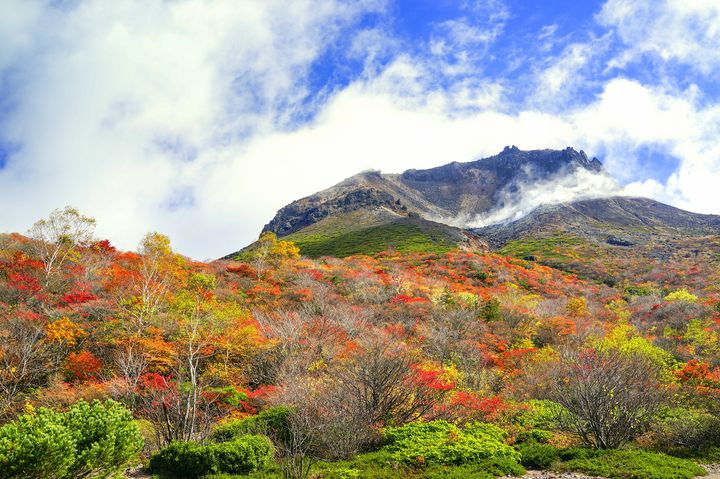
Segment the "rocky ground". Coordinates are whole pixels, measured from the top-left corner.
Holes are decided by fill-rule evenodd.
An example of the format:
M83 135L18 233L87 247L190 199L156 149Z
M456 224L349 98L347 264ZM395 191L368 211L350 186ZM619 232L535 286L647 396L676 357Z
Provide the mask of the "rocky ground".
M546 471L528 471L525 475L520 478L512 478L508 477L500 479L605 479L599 477L570 472L561 473ZM720 479L720 464L703 464L702 466L707 470L708 474L707 476L700 476L704 479Z

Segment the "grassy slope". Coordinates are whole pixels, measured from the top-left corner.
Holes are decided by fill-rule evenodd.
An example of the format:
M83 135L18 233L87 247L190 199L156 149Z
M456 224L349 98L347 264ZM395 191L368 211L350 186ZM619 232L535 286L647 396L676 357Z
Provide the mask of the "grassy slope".
M459 237L449 227L417 218L377 216L371 216L361 211L339 217L327 218L284 238L295 242L302 254L311 257L327 256L344 257L356 254L372 254L391 249L401 252L413 252L444 253L457 247Z

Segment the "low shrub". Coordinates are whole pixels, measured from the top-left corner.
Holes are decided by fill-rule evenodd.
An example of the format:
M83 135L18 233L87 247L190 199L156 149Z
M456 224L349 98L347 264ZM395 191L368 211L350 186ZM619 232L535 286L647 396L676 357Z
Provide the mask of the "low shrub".
M392 459L402 463L417 466L478 464L497 460L496 466L503 474L511 473L510 469L519 467L518 462L520 456L515 449L505 443L506 433L501 429L493 425L481 423L469 423L462 429L445 421L411 423L397 428L386 428L385 437L388 443L385 447L392 454Z
M605 455L606 451L599 449L590 448L586 447L570 447L558 450L560 458L564 461L568 461L576 459L588 459L595 458Z
M525 467L535 469L547 469L559 460L560 457L558 449L551 445L547 444L542 444L531 442L516 446L521 455L521 464Z
M357 478L390 479L396 479L401 477L407 479L465 479L471 477L475 479L492 479L496 477L508 475L520 476L526 471L515 461L511 459L493 458L474 464L454 465L430 464L420 468L415 465L399 463L392 458L392 454L384 449L376 452L360 454L349 460L333 462L319 462L315 470L316 477L324 479L349 479L357 474Z
M80 400L63 417L65 425L73 437L76 447L76 457L70 471L72 477L110 477L122 471L126 466L143 448L144 440L138 426L133 420L131 412L119 403L112 401L88 403Z
M261 434L281 439L289 436L289 419L292 413L292 409L285 406L280 406L268 409L256 415L240 419L233 420L217 426L213 431L209 439L215 442L223 442L230 441L238 437L250 434Z
M143 447L143 438L129 411L117 402L109 400L103 403L96 401L89 403L81 401L72 406L68 412L61 414L45 408L21 416L0 428L0 468L4 478L52 477L58 479L85 477L107 478L115 476L124 470L128 463L136 457Z
M689 460L668 456L664 454L638 450L609 450L595 457L573 459L559 465L555 468L560 471L569 471L580 472L596 476L600 476L612 479L690 479L699 475L706 475L706 470Z
M684 408L668 408L662 412L653 428L655 448L674 455L687 456L694 456L710 448L720 446L720 419L707 412Z
M3 477L10 479L32 477L65 477L74 462L76 447L71 433L62 423L61 414L41 407L36 413L24 414L0 428L0 469L3 473Z
M515 442L517 444L532 443L545 444L549 443L553 436L552 432L540 429L532 429L521 433L516 437Z
M263 469L269 465L273 458L275 451L273 444L267 437L258 435L248 435L229 442L214 444L207 446L215 460L218 472L245 474Z
M231 441L204 445L192 442L175 442L154 454L150 459L149 470L164 477L193 479L212 474L226 473L233 474L246 474L257 471L269 465L274 455L274 448L271 442L267 437L256 435L247 435L235 439Z

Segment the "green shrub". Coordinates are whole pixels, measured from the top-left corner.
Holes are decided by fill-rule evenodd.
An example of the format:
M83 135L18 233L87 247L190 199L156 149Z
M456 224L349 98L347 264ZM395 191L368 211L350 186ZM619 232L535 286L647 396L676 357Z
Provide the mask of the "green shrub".
M392 458L399 462L418 466L444 464L448 465L477 464L491 460L499 460L498 467L516 467L520 456L514 449L505 443L506 433L501 429L493 425L481 423L470 423L462 429L445 421L411 423L397 428L389 428L385 430L385 437L388 442L385 448L392 453Z
M548 444L531 443L533 442L520 445L518 449L521 455L521 464L525 467L536 469L547 469L552 465L558 461L560 457L558 449Z
M660 416L653 428L655 435L655 446L665 452L669 452L674 455L689 456L694 456L705 450L720 445L720 419L707 412L684 408L667 408Z
M149 464L149 470L154 473L169 477L190 478L197 478L207 474L220 472L213 467L215 461L207 447L193 442L183 442L179 441L173 443L157 452L151 456Z
M23 415L0 428L0 468L7 478L52 477L59 479L81 477L107 478L117 476L142 449L143 439L129 411L120 404L113 401L87 403L81 400L65 413L58 413L42 407L36 412Z
M72 406L70 410L64 414L64 423L75 440L76 450L76 457L70 473L75 477L111 477L122 471L125 467L143 448L144 439L137 425L133 420L131 412L119 403L109 400L103 403L97 400L90 403L81 401Z
M64 477L73 465L75 454L75 444L71 433L62 423L62 415L46 408L41 408L36 413L24 414L0 428L0 470L6 479L25 478Z
M520 433L515 440L515 444L535 443L542 444L547 444L551 440L553 436L552 432L540 429L532 429L527 431Z
M255 435L247 435L235 439L231 441L204 445L192 442L175 442L154 454L150 459L149 470L154 473L171 478L198 478L205 475L222 473L245 474L257 471L269 465L274 455L274 448L271 442L267 437Z
M587 459L596 458L604 455L607 452L603 450L585 447L570 447L559 450L559 454L560 458L564 461L568 461L576 459Z
M592 475L605 477L611 479L690 479L699 475L706 475L706 470L689 460L677 458L658 453L638 450L611 450L594 457L573 459L556 467L560 471L570 471L581 472Z
M256 415L240 419L227 422L216 427L211 434L211 439L215 442L222 442L229 441L241 436L251 434L260 434L275 437L281 439L289 436L289 419L292 413L292 409L285 406L278 406L264 411Z
M214 444L205 447L212 451L211 455L215 458L217 470L221 472L241 474L245 474L265 468L270 464L275 452L272 442L266 436L252 435L248 435L229 442Z

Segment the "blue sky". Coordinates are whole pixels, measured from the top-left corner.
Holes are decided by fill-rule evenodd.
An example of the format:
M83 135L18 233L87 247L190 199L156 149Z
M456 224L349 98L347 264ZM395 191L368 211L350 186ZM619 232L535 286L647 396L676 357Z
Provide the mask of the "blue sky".
M200 259L220 256L250 242L281 206L367 168L396 172L492 155L511 143L524 149L576 147L601 158L612 181L588 184L585 193L645 195L696 212L720 213L720 11L717 0L633 0L528 2L504 0L264 0L239 2L232 0L75 0L69 1L7 0L0 2L0 213L5 231L23 231L51 210L69 204L98 219L98 234L132 250L144 233L155 229L170 235L177 250Z

